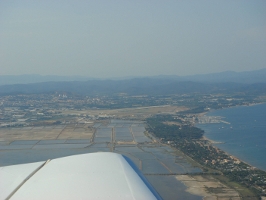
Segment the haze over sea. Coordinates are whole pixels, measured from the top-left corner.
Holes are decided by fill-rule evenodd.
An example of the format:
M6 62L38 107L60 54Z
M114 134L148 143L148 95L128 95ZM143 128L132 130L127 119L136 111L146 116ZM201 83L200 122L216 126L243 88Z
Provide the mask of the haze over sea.
M230 124L223 123L209 124L197 124L197 126L205 131L205 136L210 139L219 142L224 142L220 144L214 144L219 148L249 164L263 170L266 170L266 104L257 104L259 105L247 106L241 106L225 109L212 111L207 114L207 116L219 116L224 117L223 120L229 122Z

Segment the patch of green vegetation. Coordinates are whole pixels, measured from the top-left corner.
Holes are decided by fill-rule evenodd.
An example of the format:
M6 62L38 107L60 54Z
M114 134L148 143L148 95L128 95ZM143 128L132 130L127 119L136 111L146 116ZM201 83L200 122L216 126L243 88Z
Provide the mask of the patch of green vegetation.
M165 116L164 120L163 118L162 120L161 116L155 116L157 117L147 119L148 125L149 123L150 128L148 128L148 131L153 132L157 137L162 138L167 138L167 140L171 140L186 139L200 139L203 135L204 131L196 127L191 126L187 125L180 127L182 126L172 125L168 125L164 123L163 122L171 120L174 120L174 118L169 118L169 116Z
M213 177L220 181L222 183L233 189L234 189L239 193L243 200L244 199L260 199L258 195L259 195L256 191L251 189L252 188L247 188L247 187L242 185L239 183L232 181L228 178L226 176L220 175L213 175Z
M216 194L219 193L224 193L225 192L223 187L206 187L204 188L208 191L207 192Z

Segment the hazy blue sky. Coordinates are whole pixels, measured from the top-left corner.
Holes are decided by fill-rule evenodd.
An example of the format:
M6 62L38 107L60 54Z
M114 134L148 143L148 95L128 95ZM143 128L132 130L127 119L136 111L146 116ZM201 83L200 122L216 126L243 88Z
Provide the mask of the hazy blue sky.
M107 77L163 75L185 75L218 72L227 70L242 71L265 68L266 64L266 0L260 0L182 0L165 1L159 0L93 0L0 0L0 75L36 74L47 75L79 75L103 78Z

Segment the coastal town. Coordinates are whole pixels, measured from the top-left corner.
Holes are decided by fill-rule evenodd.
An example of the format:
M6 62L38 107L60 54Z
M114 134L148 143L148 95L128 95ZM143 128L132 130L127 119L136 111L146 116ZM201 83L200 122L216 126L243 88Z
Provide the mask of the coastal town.
M248 105L261 102L265 99L257 98L248 98L240 97L237 95L193 95L189 94L185 95L176 95L154 96L146 95L132 96L125 94L93 96L85 96L62 92L54 92L56 93L40 94L25 94L3 95L0 96L0 127L7 127L26 126L30 124L35 124L43 121L46 123L65 123L69 120L71 120L71 113L67 116L65 111L78 110L78 111L89 110L99 111L100 112L90 112L95 114L86 114L86 116L78 116L87 119L109 118L122 117L119 115L112 115L100 111L102 109L112 109L133 108L159 106L178 106L180 112L185 109L189 110L184 117L180 117L183 123L215 123L219 122L228 123L218 117L208 117L201 115L201 117L196 116L195 114L204 113L212 109L217 109L231 107L239 105ZM133 119L138 118L142 119L146 118L145 114L141 114L137 116L127 115L123 115L123 118ZM170 114L175 114L175 110Z

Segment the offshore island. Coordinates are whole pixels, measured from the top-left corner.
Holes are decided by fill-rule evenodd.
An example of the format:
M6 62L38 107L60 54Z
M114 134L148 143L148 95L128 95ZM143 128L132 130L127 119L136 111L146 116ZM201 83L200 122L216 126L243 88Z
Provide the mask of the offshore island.
M57 156L90 152L109 151L121 153L131 158L142 171L147 178L164 199L179 199L186 198L197 199L201 198L208 199L263 199L266 195L266 172L250 165L227 153L214 146L216 142L208 139L204 136L204 131L196 127L196 123L231 123L220 117L209 117L204 115L210 110L219 109L243 105L250 105L266 102L266 93L264 89L255 92L250 88L239 90L216 90L196 92L187 90L175 93L155 90L146 90L137 95L134 89L130 92L96 93L83 93L56 89L56 91L42 91L44 87L38 86L38 93L34 88L28 93L30 84L23 87L20 92L16 91L16 86L7 88L13 93L8 93L2 88L0 98L0 142L1 166L34 161L45 158L46 154ZM186 187L180 186L176 181L182 182ZM189 197L183 190L193 195Z

